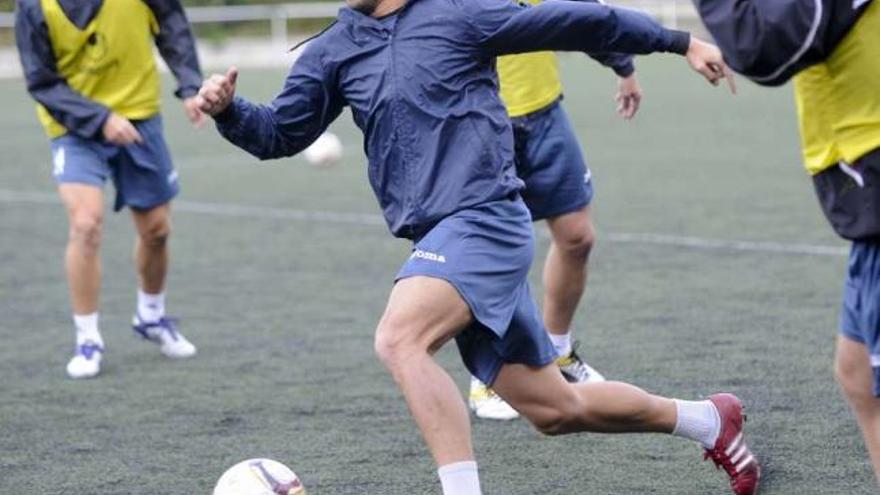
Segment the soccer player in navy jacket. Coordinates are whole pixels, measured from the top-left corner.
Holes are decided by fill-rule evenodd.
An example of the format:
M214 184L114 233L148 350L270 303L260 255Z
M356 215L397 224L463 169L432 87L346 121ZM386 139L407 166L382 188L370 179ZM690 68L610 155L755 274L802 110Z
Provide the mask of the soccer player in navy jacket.
M552 1L533 7L502 0L352 0L340 12L336 23L310 42L292 68L281 93L270 105L255 105L235 96L236 69L205 81L199 95L202 110L215 117L220 132L229 140L263 160L296 154L313 142L347 105L364 136L369 178L392 234L413 241L413 252L396 277L387 306L376 331L375 350L399 386L439 468L444 495L472 495L481 493L471 442L468 411L452 379L433 359L433 354L454 337L468 371L486 383L544 433L552 435L577 432L654 432L672 434L698 441L729 474L735 494L755 494L761 470L742 437L742 404L731 394L718 394L705 401L679 401L656 396L630 385L616 382L569 384L554 363L555 354L525 280L535 250L531 218L519 194L524 184L516 175L511 125L498 93L495 57L502 54L540 50L612 51L637 53L670 52L686 55L692 66L716 85L729 74L717 49L684 33L666 30L643 14L589 3Z

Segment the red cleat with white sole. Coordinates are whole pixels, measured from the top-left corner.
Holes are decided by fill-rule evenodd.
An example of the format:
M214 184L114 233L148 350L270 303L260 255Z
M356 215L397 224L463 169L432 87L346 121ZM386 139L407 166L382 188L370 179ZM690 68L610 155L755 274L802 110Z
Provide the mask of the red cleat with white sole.
M735 495L753 495L758 493L761 473L760 464L756 458L749 450L743 437L743 423L745 418L741 401L735 396L731 394L715 394L708 398L714 404L719 414L721 424L719 436L713 449L706 449L705 459L712 459L717 468L723 468L730 478L730 485Z

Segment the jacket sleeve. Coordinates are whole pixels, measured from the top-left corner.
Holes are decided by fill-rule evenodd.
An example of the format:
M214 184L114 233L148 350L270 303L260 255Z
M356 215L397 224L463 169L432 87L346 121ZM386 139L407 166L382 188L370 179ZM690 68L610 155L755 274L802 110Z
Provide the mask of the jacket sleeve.
M219 132L229 141L258 158L263 160L295 155L314 142L339 115L346 104L336 88L334 76L322 64L320 59L308 45L304 52L294 64L281 92L269 105L258 105L237 97L230 106L215 118Z
M627 9L615 8L599 4L561 0L548 0L535 6L513 3L506 0L463 0L462 5L475 31L479 48L489 56L545 50L566 51L583 51L591 53L614 52L633 54L647 54L657 52L669 52L686 54L691 39L689 33L665 29L648 15Z
M176 96L181 99L193 96L198 93L202 80L202 76L194 38L184 10L179 0L147 0L147 4L153 12L159 24L159 31L156 36L155 41L161 55L178 81L178 88L175 92Z
M629 54L612 52L608 53L602 52L592 53L586 54L604 66L613 70L615 74L622 78L628 77L635 72L635 66L633 56ZM605 0L579 0L594 3L605 4Z
M102 127L110 112L108 108L85 97L72 89L58 71L47 28L39 3L19 0L17 4L15 28L16 41L28 91L32 97L46 108L52 117L74 134L89 139L101 137Z

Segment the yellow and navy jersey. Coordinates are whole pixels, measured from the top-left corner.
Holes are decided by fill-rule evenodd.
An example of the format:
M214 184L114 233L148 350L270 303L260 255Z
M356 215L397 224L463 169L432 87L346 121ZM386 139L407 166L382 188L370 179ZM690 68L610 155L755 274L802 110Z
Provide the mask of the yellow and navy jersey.
M804 163L810 174L814 175L840 162L852 163L867 153L880 147L880 64L880 2L872 2L863 15L825 61L802 71L795 77L795 92L803 150Z
M550 51L536 52L502 56L497 59L497 67L500 84L500 95L508 111L509 117L520 117L537 111L556 101L562 94L563 87L560 79L556 54ZM621 77L629 76L634 70L631 56L621 54L610 53L591 55L594 59L611 68ZM538 4L543 0L526 0L532 4Z
M39 118L51 138L69 132L88 138L99 137L101 128L108 113L113 111L131 119L144 119L156 114L159 109L159 80L153 56L153 41L179 81L178 97L187 97L196 94L202 79L193 38L180 0L17 0L16 39L29 91L38 103Z

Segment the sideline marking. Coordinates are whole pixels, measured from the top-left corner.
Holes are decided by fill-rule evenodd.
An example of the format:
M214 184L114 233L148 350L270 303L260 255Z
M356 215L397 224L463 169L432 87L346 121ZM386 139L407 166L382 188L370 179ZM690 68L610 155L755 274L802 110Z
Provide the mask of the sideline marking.
M608 233L601 236L603 241L615 243L670 246L704 250L773 253L781 254L844 257L848 255L849 249L845 246L816 245L812 244L719 239L649 233ZM381 215L255 206L180 200L174 200L173 211L178 212L236 218L281 219L301 221L363 226L386 226ZM16 191L0 189L0 203L21 203L54 205L60 202L56 194L30 191ZM539 229L539 235L544 238L549 238L549 234L543 229Z

